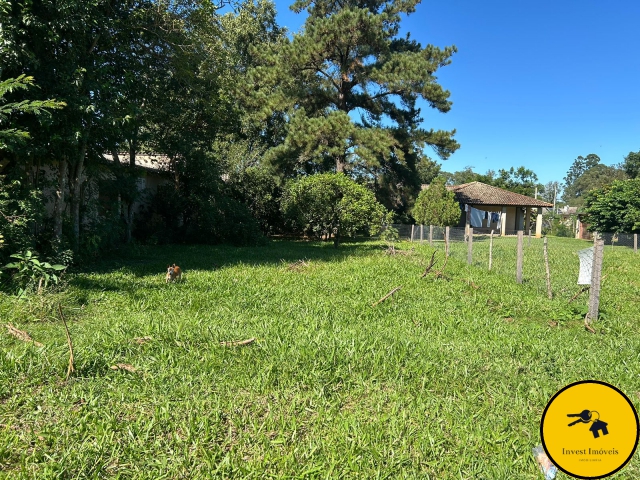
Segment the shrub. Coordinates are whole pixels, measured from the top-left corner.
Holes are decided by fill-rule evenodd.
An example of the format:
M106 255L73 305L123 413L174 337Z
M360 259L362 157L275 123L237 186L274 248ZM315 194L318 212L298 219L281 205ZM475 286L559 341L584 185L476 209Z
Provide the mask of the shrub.
M353 236L359 231L368 229L373 235L380 228L386 212L383 206L376 201L374 194L365 187L358 184L341 173L327 173L304 177L289 184L286 188L282 203L282 209L286 216L304 231L309 231L318 236L322 235L333 236L335 246L338 246L340 238Z

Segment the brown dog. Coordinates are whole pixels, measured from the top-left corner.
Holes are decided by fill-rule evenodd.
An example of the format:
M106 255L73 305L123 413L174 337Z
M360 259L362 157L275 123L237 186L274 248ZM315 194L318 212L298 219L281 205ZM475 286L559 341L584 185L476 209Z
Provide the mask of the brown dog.
M175 263L171 266L168 266L166 276L166 283L173 281L181 280L181 276L182 272L179 266L178 267Z

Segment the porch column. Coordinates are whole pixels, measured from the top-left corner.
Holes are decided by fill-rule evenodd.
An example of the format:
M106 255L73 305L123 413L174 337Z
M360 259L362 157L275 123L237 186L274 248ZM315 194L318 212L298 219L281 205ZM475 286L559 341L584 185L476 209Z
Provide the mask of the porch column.
M542 234L542 208L538 206L537 210L536 227L536 238L541 238Z
M505 236L506 232L507 209L507 208L508 207L504 206L502 207L501 220L501 236Z
M530 221L531 207L527 206L525 210L525 219L524 230L527 235L530 230Z

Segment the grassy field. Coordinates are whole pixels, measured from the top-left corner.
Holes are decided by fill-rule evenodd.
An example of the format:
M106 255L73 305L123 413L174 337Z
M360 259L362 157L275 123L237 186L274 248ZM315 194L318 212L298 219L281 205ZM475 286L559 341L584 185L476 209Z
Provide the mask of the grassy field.
M606 248L601 304L602 318L595 325L597 335L587 332L582 324L586 295L567 303L577 291L577 251L589 243L551 238L549 242L555 299L546 299L541 239L525 245L524 284L515 284L515 239L496 239L493 271L487 272L487 241L474 242L474 265L466 266L466 245L454 243L444 278L420 277L434 249L427 245L401 244L410 255L386 256L380 243L351 243L336 250L329 244L277 241L260 248L204 247L139 247L128 256L70 276L64 292L22 300L0 296L0 478L318 478L541 479L530 450L539 443L539 420L546 403L555 392L572 381L593 378L612 383L622 389L639 407L640 337L639 327L640 257L624 247ZM66 332L55 310L60 302L74 343L76 372L65 382L68 359ZM184 268L184 283L165 285L163 270L174 261ZM24 330L45 346L36 347L5 334L5 322ZM640 461L636 457L616 478L640 478ZM224 347L219 342L257 337L251 346ZM397 286L403 286L393 297L375 307L371 305ZM118 364L132 364L136 372L110 368ZM291 269L289 264L305 258L305 264Z

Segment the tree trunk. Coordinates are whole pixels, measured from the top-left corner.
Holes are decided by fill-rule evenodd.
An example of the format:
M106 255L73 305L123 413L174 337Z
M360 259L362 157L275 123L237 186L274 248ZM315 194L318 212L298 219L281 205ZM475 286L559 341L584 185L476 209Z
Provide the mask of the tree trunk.
M85 138L75 163L70 172L70 180L69 185L72 227L72 241L73 249L76 253L79 247L80 227L80 208L82 192L82 187L84 180L84 163L87 146L87 139Z
M61 241L62 237L62 228L63 224L62 219L62 213L64 210L64 196L66 184L67 171L68 163L66 157L62 157L59 161L58 170L58 183L55 195L54 210L54 237L57 241Z
M125 241L127 244L131 243L132 238L132 234L134 211L134 201L131 200L125 204ZM132 139L129 144L129 161L130 175L135 177L135 171L137 148L137 129L136 129ZM130 198L135 198L135 193L131 192ZM136 184L133 188L137 188Z

